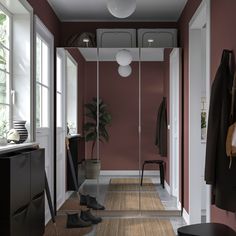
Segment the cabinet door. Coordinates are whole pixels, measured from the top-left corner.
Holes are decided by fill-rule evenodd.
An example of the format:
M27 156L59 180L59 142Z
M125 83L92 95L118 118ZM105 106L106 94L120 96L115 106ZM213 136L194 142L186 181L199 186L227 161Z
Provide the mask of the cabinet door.
M31 170L31 199L32 199L37 195L40 193L42 193L45 187L45 166L44 149L40 149L30 152Z
M28 214L29 209L27 205L26 207L19 210L11 217L11 224L10 231L11 231L10 235L13 236L30 236L29 225L30 227Z
M11 181L10 185L11 201L11 207L10 211L11 215L21 208L29 204L30 200L30 158L29 154L20 154L10 158L12 159L9 161L11 162L10 173L10 177Z
M35 236L41 236L44 234L45 222L44 210L45 206L44 193L43 191L42 193L35 197L32 201L29 208L29 216L28 214L30 225L30 235Z

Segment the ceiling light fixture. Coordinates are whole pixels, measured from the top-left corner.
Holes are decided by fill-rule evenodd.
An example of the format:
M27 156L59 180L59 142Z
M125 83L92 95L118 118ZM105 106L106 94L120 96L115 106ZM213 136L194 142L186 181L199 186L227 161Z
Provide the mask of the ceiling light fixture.
M132 71L132 69L130 65L126 65L128 66L119 66L118 71L119 75L123 77L127 77L131 75Z
M126 18L133 14L136 8L136 0L107 0L107 7L110 13L114 16L118 18Z
M116 55L116 60L118 64L122 66L126 66L130 64L132 61L132 56L130 52L131 51L125 50L127 49L123 49L119 51Z

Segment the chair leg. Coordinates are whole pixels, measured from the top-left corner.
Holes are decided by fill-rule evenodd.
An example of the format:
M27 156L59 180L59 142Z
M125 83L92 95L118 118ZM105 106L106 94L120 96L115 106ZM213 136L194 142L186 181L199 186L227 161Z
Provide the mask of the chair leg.
M160 178L162 187L165 188L164 185L164 166L162 162L159 166L160 172Z
M142 166L142 170L141 179L141 187L143 183L143 176L145 164L145 161Z

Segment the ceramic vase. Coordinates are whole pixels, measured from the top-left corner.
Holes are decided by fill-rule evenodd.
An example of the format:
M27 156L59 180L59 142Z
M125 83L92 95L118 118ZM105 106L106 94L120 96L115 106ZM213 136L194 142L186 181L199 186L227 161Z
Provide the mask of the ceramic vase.
M17 131L19 134L20 138L18 143L22 143L26 141L28 137L28 132L25 126L26 122L27 121L19 120L17 121L13 121L13 126L16 131L17 129Z

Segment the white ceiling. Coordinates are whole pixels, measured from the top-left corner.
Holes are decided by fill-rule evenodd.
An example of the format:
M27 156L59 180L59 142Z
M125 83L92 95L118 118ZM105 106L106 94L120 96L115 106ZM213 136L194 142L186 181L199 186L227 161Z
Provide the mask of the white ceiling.
M97 59L100 61L116 61L115 57L118 51L124 48L100 48L99 51L99 56L97 56L97 48L78 48L85 59L87 61L97 61ZM137 48L130 48L126 49L129 50L132 56L134 62L135 61L139 61L139 59L144 62L145 61L164 61L164 49L162 48L142 48L140 52L140 58L139 55L139 49Z
M120 20L111 15L107 9L106 4L107 0L48 0L48 1L54 10L61 21L116 21ZM185 5L188 0L137 0L137 5L135 13L122 21L167 21L174 22L178 20Z

